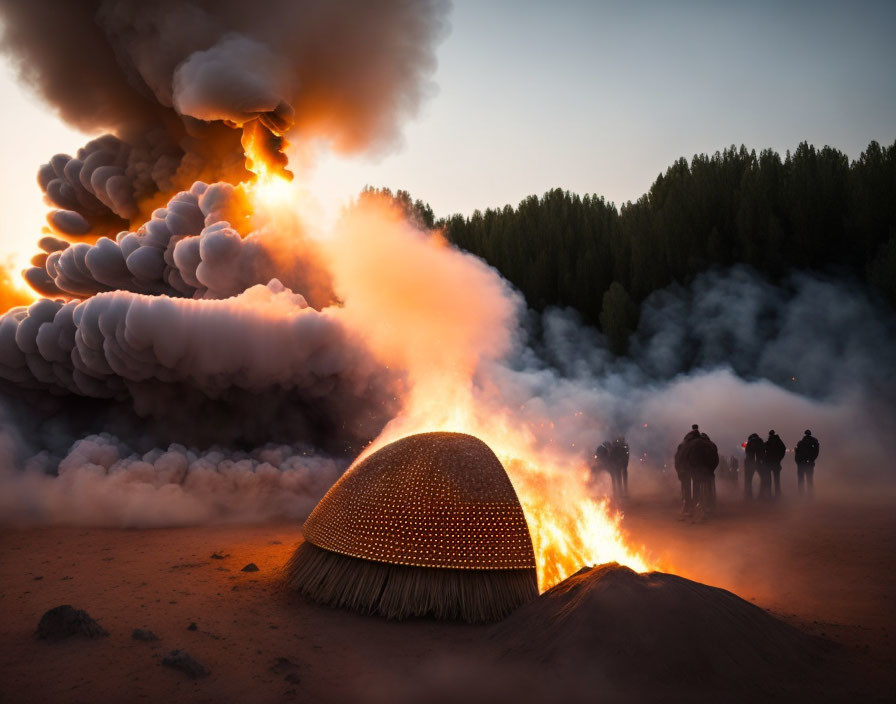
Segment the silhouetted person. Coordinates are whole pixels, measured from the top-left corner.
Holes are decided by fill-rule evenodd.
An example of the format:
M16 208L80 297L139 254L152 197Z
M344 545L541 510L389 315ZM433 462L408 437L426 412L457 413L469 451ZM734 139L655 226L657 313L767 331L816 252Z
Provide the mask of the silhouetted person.
M627 472L630 456L629 447L622 435L616 437L610 446L609 453L609 460L613 465L618 477L621 497L627 497Z
M605 471L610 475L612 488L612 493L615 498L619 498L621 491L620 476L616 466L612 460L611 455L611 450L612 444L608 441L606 441L596 448L593 458L592 467L592 472L595 473Z
M752 482L754 473L758 472L760 476L759 498L770 498L770 472L763 469L764 443L758 434L754 433L749 436L745 448L744 479L744 495L747 500L752 500ZM766 480L762 479L765 474Z
M786 453L786 447L784 443L774 430L770 430L768 438L765 442L764 463L767 466L774 483L774 494L776 498L780 497L781 492L780 487L780 481L781 463Z
M674 463L681 484L682 500L682 511L686 516L695 512L706 513L714 508L714 473L719 461L717 448L705 434L701 434L698 426L694 425L677 449Z
M718 474L720 478L724 481L728 481L730 478L730 467L728 458L724 456L720 456L719 461L718 470Z
M693 424L690 432L685 435L682 441L678 446L674 458L674 465L681 487L681 513L686 516L692 515L694 506L693 501L693 478L690 467L686 460L686 446L689 441L695 437L699 437L699 428L697 424Z
M720 462L717 447L710 439L707 434L701 432L699 439L694 441L694 450L690 457L694 465L694 471L696 491L695 496L695 509L700 510L705 514L715 511L716 500L715 471Z
M819 453L820 447L818 440L812 436L811 431L806 429L803 438L798 442L794 451L798 474L798 485L799 493L803 494L804 480L806 481L808 497L812 497L814 490L813 483L814 467Z
M729 462L729 467L731 475L731 479L736 486L738 479L738 475L739 463L737 457L731 455Z

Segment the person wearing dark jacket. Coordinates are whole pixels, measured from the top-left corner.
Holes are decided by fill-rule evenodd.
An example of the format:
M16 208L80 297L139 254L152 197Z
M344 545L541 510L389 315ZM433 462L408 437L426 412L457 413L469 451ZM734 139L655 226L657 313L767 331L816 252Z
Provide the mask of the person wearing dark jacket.
M700 433L698 425L694 425L677 449L674 462L682 487L682 495L683 513L688 515L694 512L705 515L713 511L715 503L714 473L719 461L717 447L705 433Z
M765 442L764 463L768 468L774 483L774 492L775 498L779 498L781 494L780 481L781 463L786 453L786 447L780 436L777 435L774 430L770 430L768 438Z
M763 470L764 443L758 434L754 433L749 436L745 446L744 479L744 498L750 501L753 497L752 487L753 475L758 472L760 477L759 497L764 499L770 497L770 472ZM764 475L768 481L763 480Z
M674 458L674 466L681 485L681 495L682 507L681 511L684 516L690 516L693 512L694 505L693 476L691 469L686 457L686 447L689 441L699 437L699 429L698 425L694 424L690 432L687 433L677 448Z
M815 462L818 456L820 448L818 440L812 435L809 429L805 430L803 438L798 442L794 451L798 474L798 485L799 493L803 494L804 482L806 483L807 493L810 498L813 496L813 478Z
M614 465L614 469L617 475L619 484L619 492L622 498L627 498L627 478L628 474L627 470L630 457L630 450L623 436L619 435L610 445L609 450L609 460Z
M610 441L606 441L597 447L591 459L591 466L592 476L596 476L599 472L606 472L610 475L612 488L612 493L614 498L618 498L620 493L620 484L619 475L613 462L610 457L611 445Z

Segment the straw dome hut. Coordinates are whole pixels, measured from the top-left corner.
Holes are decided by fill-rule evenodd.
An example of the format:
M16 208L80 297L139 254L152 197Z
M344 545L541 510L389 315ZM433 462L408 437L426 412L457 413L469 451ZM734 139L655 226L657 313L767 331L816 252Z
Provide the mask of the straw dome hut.
M533 547L523 510L503 466L488 446L476 437L459 433L435 432L409 436L383 447L349 469L322 499L302 527L305 539L287 565L287 585L317 602L397 619L424 616L473 622L498 620L538 594Z

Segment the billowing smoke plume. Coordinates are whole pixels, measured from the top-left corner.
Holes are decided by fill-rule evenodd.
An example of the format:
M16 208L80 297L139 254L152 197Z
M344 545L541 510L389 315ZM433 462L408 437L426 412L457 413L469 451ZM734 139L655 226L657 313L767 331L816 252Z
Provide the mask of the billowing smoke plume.
M183 300L116 292L97 295L82 303L44 300L0 318L1 378L28 389L119 401L128 399L138 415L160 426L166 436L189 442L207 442L212 439L257 443L267 438L294 437L331 450L347 450L370 440L393 411L391 377L368 356L359 340L341 323L338 309L317 312L275 279L266 287L260 285L222 301Z
M330 302L333 295L314 243L296 233L299 223L291 221L288 234L283 232L283 223L264 225L253 220L245 192L226 183L208 184L196 182L189 191L178 194L164 207L156 210L149 221L133 232L120 232L115 239L101 238L93 245L79 243L72 245L58 238L44 237L39 244L48 253L41 266L25 273L34 288L45 295L84 298L104 291L125 290L141 293L198 298L224 298L235 295L255 284L265 284L278 276L289 289L305 292L308 302L318 308Z
M322 0L158 0L78 0L74 2L1 0L2 47L18 67L22 81L40 95L66 121L86 131L110 130L112 134L90 142L73 157L58 154L39 170L39 181L50 203L60 210L49 215L50 225L62 235L112 234L159 202L153 195L169 196L197 180L239 182L247 178L238 128L255 122L273 138L286 133L303 144L318 138L345 152L380 147L395 140L401 120L414 112L427 91L426 79L434 67L434 42L444 33L447 3L442 0L392 0L333 2Z

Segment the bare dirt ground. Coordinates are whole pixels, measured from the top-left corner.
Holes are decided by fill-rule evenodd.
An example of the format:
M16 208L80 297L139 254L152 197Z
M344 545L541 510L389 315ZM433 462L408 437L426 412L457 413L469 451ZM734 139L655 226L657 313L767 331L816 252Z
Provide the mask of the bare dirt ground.
M281 523L144 530L66 528L0 528L0 698L6 702L101 702L448 701L460 666L468 678L481 680L481 701L498 701L502 680L483 665L479 672L470 662L489 662L494 650L485 627L422 621L395 623L315 606L280 590L277 573L301 538L298 525ZM624 525L635 543L644 543L663 569L733 591L803 629L838 642L887 688L894 663L896 616L893 591L896 562L896 517L891 500L800 505L793 501L769 507L748 506L723 498L716 517L698 524L676 520L676 503L668 497L636 498L626 504ZM85 610L110 633L99 640L70 639L54 643L37 640L34 631L43 612L63 603ZM164 655L183 648L210 670L210 676L194 680L160 664ZM528 672L533 700L548 700L555 687L549 667ZM148 628L160 637L153 643L131 639L134 628ZM250 561L258 565L258 572L240 571Z

